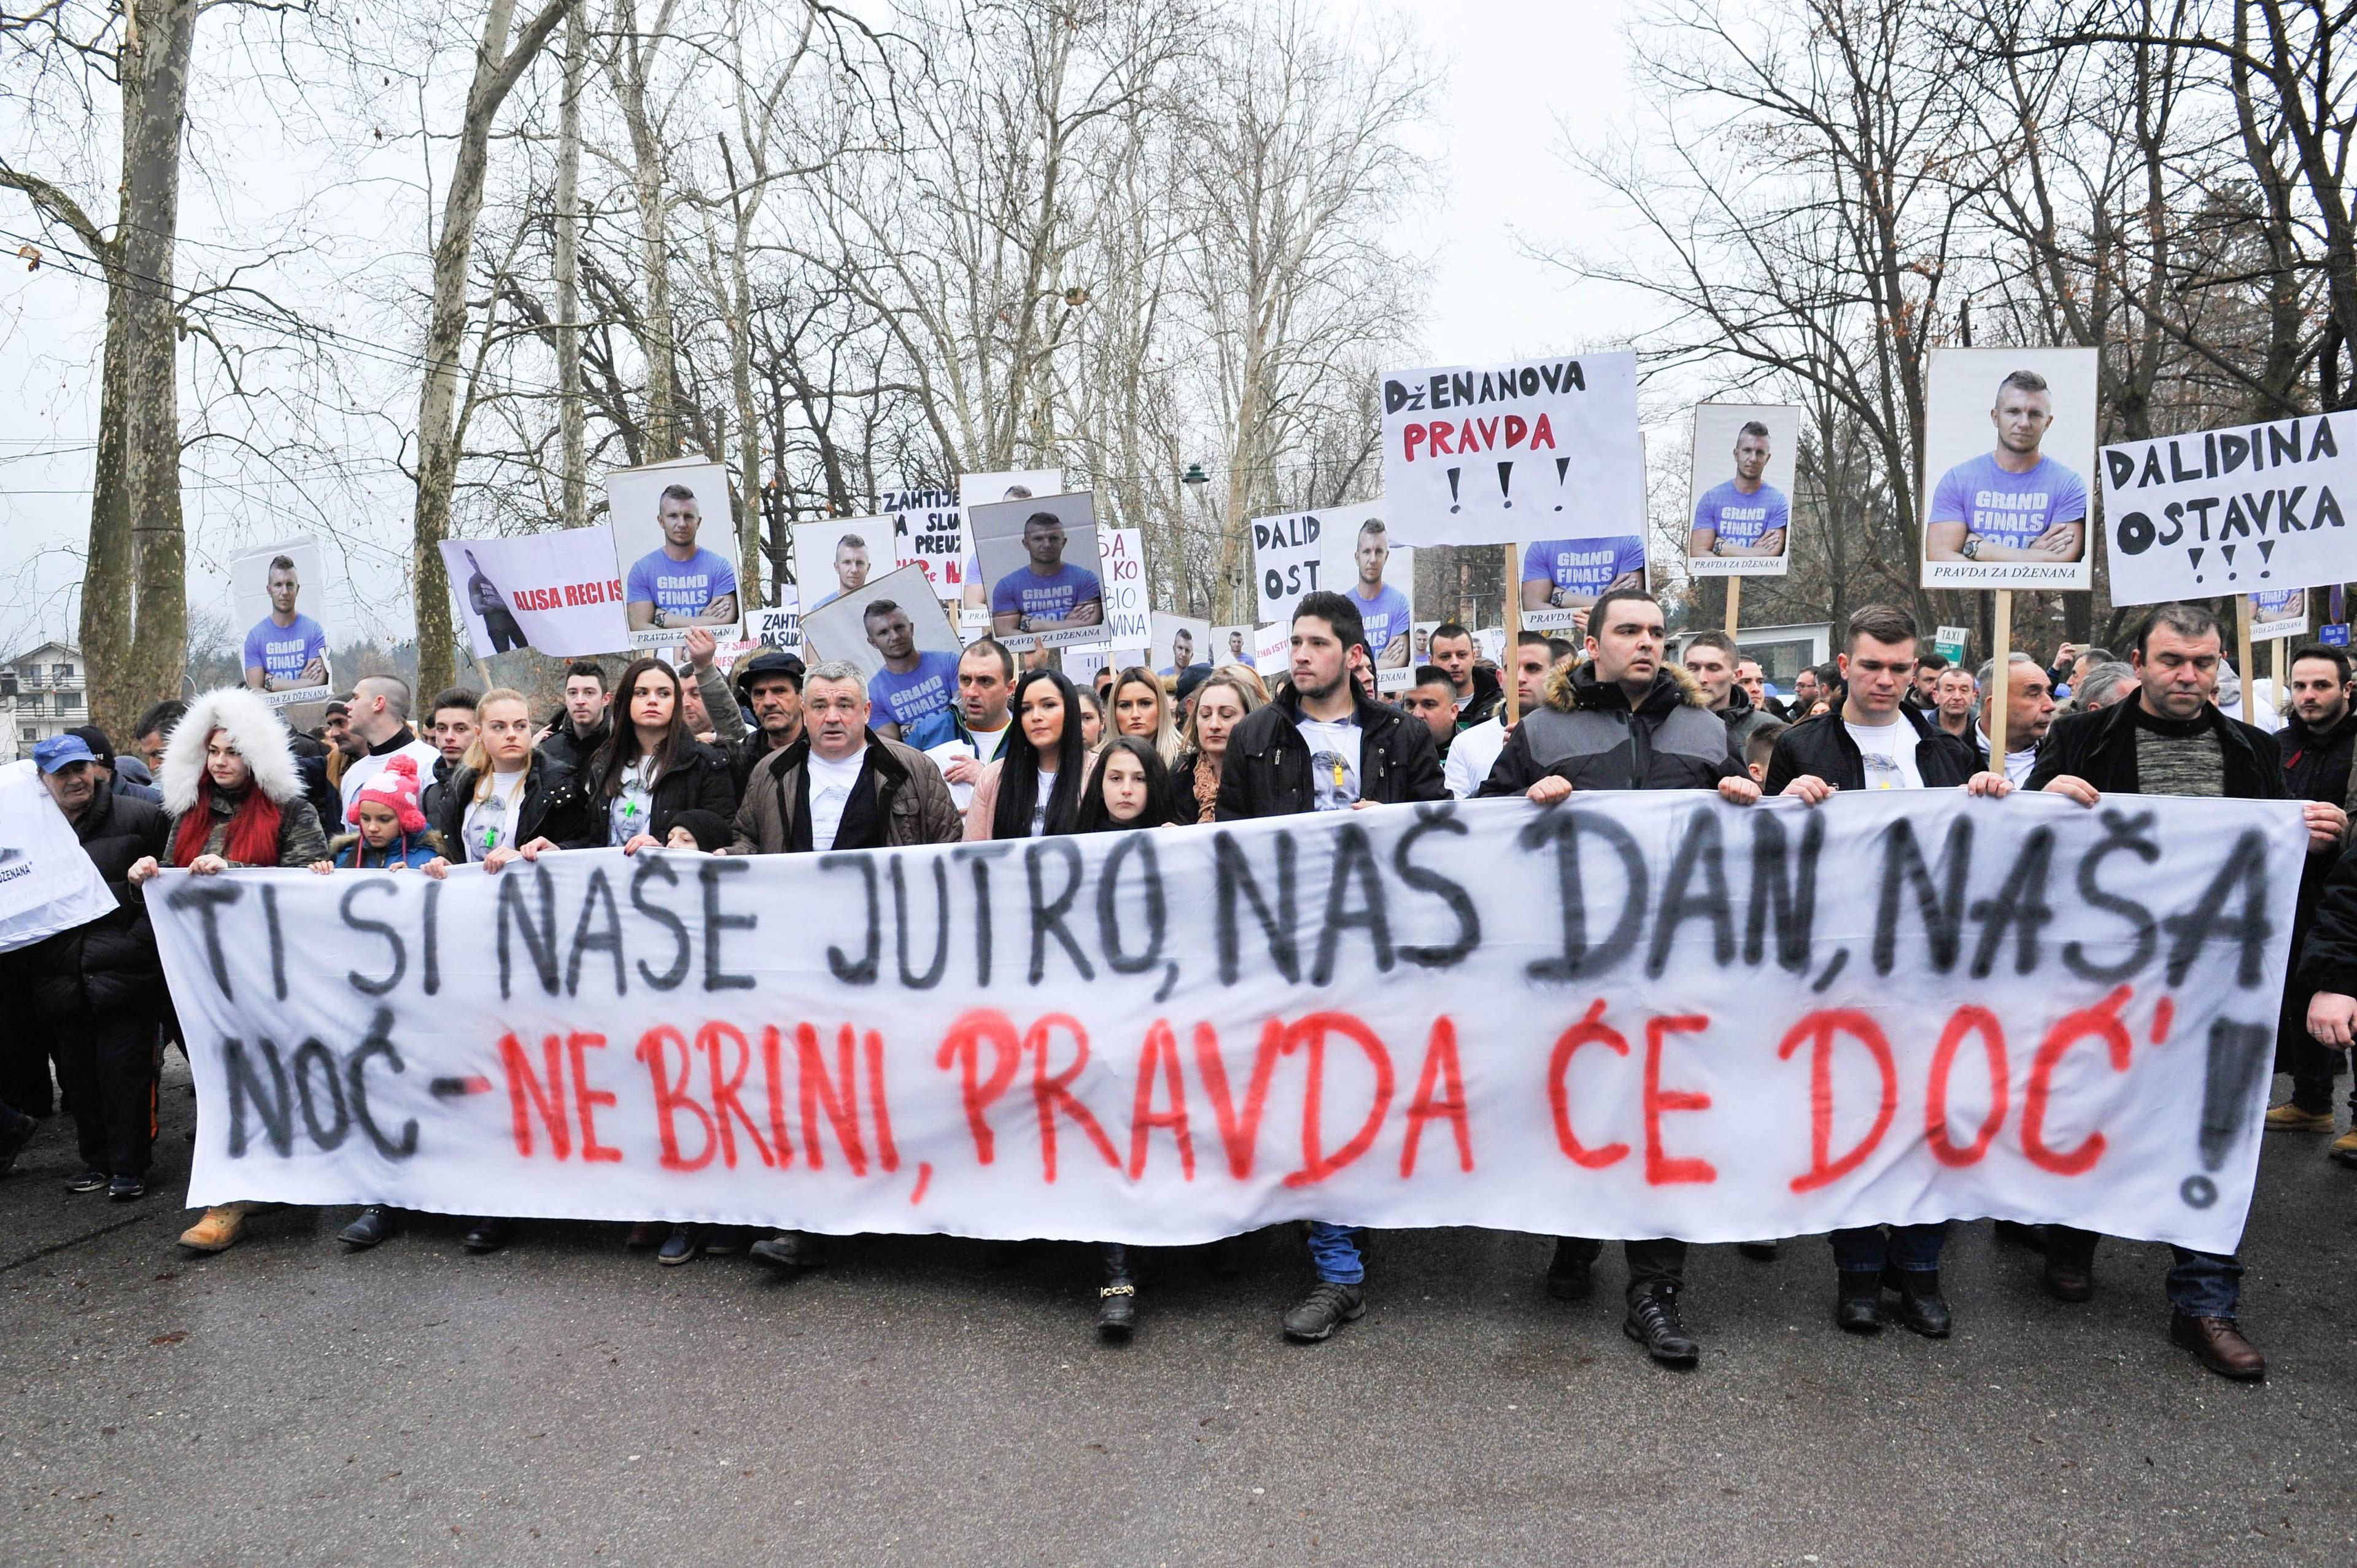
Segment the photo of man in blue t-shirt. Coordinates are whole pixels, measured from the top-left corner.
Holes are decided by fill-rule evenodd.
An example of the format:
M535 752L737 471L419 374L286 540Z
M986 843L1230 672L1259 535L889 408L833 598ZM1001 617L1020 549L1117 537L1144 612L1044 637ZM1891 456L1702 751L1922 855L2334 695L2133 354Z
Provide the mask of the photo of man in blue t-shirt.
M296 610L300 588L296 566L289 555L275 555L268 564L267 590L273 610L249 630L244 640L242 663L245 686L259 692L284 692L323 686L329 682L326 636L319 623Z
M1607 591L1618 588L1643 589L1646 556L1643 540L1633 535L1534 542L1527 549L1522 576L1523 608L1528 612L1554 608L1583 612ZM1584 617L1575 623L1584 628Z
M1998 439L1995 451L1975 456L1949 469L1935 486L1926 521L1925 553L1932 562L2075 564L2084 558L2087 491L2083 477L2042 454L2040 446L2054 419L2046 379L2033 371L2015 371L2001 381L1990 417Z
M1383 581L1390 551L1385 526L1382 519L1369 519L1361 524L1354 543L1355 579L1349 594L1353 607L1361 613L1370 655L1376 669L1405 669L1409 661L1412 611L1407 596Z
M907 612L893 599L878 599L866 606L862 615L866 639L883 659L884 669L869 678L868 691L877 733L922 750L954 737L952 709L958 694L958 653L920 650L916 646L914 624Z
M1764 473L1770 457L1770 435L1766 424L1754 420L1742 424L1734 449L1736 478L1713 487L1698 499L1691 529L1689 553L1692 557L1776 557L1785 553L1790 517L1789 499L1781 490L1764 482Z
M866 540L861 535L847 533L838 539L832 553L831 564L837 580L837 586L824 595L809 607L815 609L866 586L871 569L871 557Z
M992 586L990 595L994 633L1000 634L1049 630L1103 624L1103 588L1097 575L1062 561L1067 540L1064 523L1054 511L1039 510L1028 517L1021 534L1028 564L1001 577Z
M631 630L732 625L737 621L737 585L734 568L726 558L697 545L701 512L692 489L673 483L661 492L658 519L666 542L634 564L627 575L625 596L629 624Z

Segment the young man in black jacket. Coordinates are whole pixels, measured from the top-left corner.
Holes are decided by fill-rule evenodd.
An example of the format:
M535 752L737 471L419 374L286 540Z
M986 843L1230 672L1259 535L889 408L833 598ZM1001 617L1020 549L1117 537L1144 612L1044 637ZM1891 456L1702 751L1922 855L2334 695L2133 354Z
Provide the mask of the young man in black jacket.
M1577 792L1642 789L1712 789L1738 805L1758 801L1761 790L1728 752L1726 726L1685 670L1665 664L1666 629L1659 602L1640 590L1617 589L1604 594L1587 611L1587 663L1558 666L1549 679L1542 705L1522 718L1480 792L1486 797L1521 793L1540 805L1555 804ZM1627 1273L1625 1333L1664 1366L1689 1367L1698 1359L1699 1347L1683 1327L1675 1300L1683 1286L1686 1243L1674 1237L1625 1240ZM1591 1238L1560 1237L1547 1277L1549 1294L1566 1301L1586 1297L1601 1243Z
M612 721L607 672L595 660L576 660L568 666L564 685L564 715L551 725L539 741L537 748L572 771L577 779L587 779L588 763L608 737Z
M2290 718L2276 738L2283 752L2287 793L2296 799L2349 806L2352 746L2357 740L2357 714L2352 711L2349 690L2352 667L2344 649L2314 643L2296 650L2289 661ZM2330 1133L2333 1130L2332 1079L2345 1064L2340 1055L2318 1046L2306 1025L2309 995L2298 982L2296 966L2330 865L2321 856L2312 856L2302 880L2295 917L2292 950L2295 973L2285 992L2278 1032L2277 1068L2292 1076L2293 1090L2289 1101L2268 1111L2265 1124L2274 1130ZM2357 1165L2357 1125L2330 1146L2334 1159ZM2352 1090L2352 1108L2357 1112L2357 1090Z
M1841 790L1956 788L2001 798L2010 788L2001 775L1987 772L1981 752L1932 723L1903 699L1911 688L1920 635L1911 614L1894 607L1870 604L1852 614L1837 664L1845 697L1840 710L1801 723L1779 736L1768 768L1767 789L1816 806ZM1829 1235L1836 1266L1835 1323L1849 1333L1876 1334L1889 1322L1881 1302L1887 1282L1898 1294L1898 1322L1926 1337L1945 1337L1952 1330L1952 1313L1941 1291L1938 1269L1949 1225L1943 1222L1842 1229Z
M2137 695L2102 710L2066 717L2054 724L2026 788L2054 792L2092 809L2112 794L2161 794L2251 800L2287 799L2282 760L2275 736L2221 713L2213 703L2222 647L2217 618L2198 607L2170 603L2158 607L2137 634L2133 662L2141 682ZM2236 1258L2176 1247L2166 1289L2173 1309L2169 1337L2209 1369L2229 1378L2254 1380L2265 1377L2265 1359L2240 1330L2236 1318L2243 1266ZM2085 1301L2092 1294L2092 1264L2098 1236L2056 1224L2045 1233L2047 1289L2061 1301ZM2304 809L2312 855L2338 852L2348 819L2338 803L2310 801Z
M1290 687L1237 724L1231 735L1216 803L1216 820L1225 822L1448 798L1432 736L1423 723L1366 698L1355 677L1370 661L1361 616L1346 596L1320 590L1302 596L1295 611L1291 628ZM1285 1335L1298 1342L1318 1342L1364 1314L1361 1230L1313 1220L1308 1243L1318 1282L1282 1319Z

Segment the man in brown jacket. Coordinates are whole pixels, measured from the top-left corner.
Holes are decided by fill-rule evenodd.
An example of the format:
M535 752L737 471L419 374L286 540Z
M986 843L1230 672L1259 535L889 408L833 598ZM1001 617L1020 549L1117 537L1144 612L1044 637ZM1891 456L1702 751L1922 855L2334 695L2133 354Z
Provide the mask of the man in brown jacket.
M869 725L870 708L866 682L856 664L827 660L808 670L802 695L805 733L800 741L762 759L748 777L734 823L732 843L724 854L745 854L898 847L959 841L963 822L937 765L920 751L877 736Z

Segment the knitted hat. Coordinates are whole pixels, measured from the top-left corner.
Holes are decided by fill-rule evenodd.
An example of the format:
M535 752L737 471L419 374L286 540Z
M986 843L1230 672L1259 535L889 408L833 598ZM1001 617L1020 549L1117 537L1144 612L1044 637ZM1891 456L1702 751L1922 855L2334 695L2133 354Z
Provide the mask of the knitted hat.
M371 800L394 811L401 832L410 834L423 833L427 824L419 802L419 790L415 761L411 756L396 754L387 761L382 769L360 787L345 816L348 822L360 823L360 806Z

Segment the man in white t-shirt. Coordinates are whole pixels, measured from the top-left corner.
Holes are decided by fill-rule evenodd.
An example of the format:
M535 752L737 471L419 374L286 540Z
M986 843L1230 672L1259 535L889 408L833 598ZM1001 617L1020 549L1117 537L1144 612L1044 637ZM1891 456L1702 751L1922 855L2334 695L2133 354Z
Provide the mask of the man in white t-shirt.
M1459 800L1477 795L1508 741L1502 704L1492 717L1459 731L1445 759L1444 774L1449 793ZM1543 701L1547 680L1555 663L1566 654L1542 632L1523 631L1516 649L1515 677L1519 701L1518 714L1528 714Z
M994 638L982 638L963 650L957 666L958 695L952 709L954 731L952 738L928 748L926 754L939 765L961 811L970 804L974 784L989 763L996 759L1013 725L1009 706L1016 672L1013 652Z
M1910 691L1919 639L1912 616L1895 607L1870 604L1850 617L1845 651L1837 660L1846 691L1842 709L1793 725L1777 739L1765 788L1815 807L1840 791L1964 787L1976 794L2003 795L2008 788L2002 776L1984 771L1982 755L1968 743L1933 725L1901 698ZM1896 1278L1898 1323L1925 1337L1945 1337L1952 1328L1952 1314L1941 1292L1938 1270L1948 1223L1844 1229L1830 1235L1837 1269L1836 1324L1859 1335L1878 1332L1890 1321L1882 1303L1885 1278Z
M412 704L410 687L396 676L377 675L361 678L349 703L350 733L361 743L362 751L344 768L339 782L343 809L348 814L362 785L381 772L391 756L408 754L414 760L418 777L430 779L439 754L432 744L417 736L407 725Z

